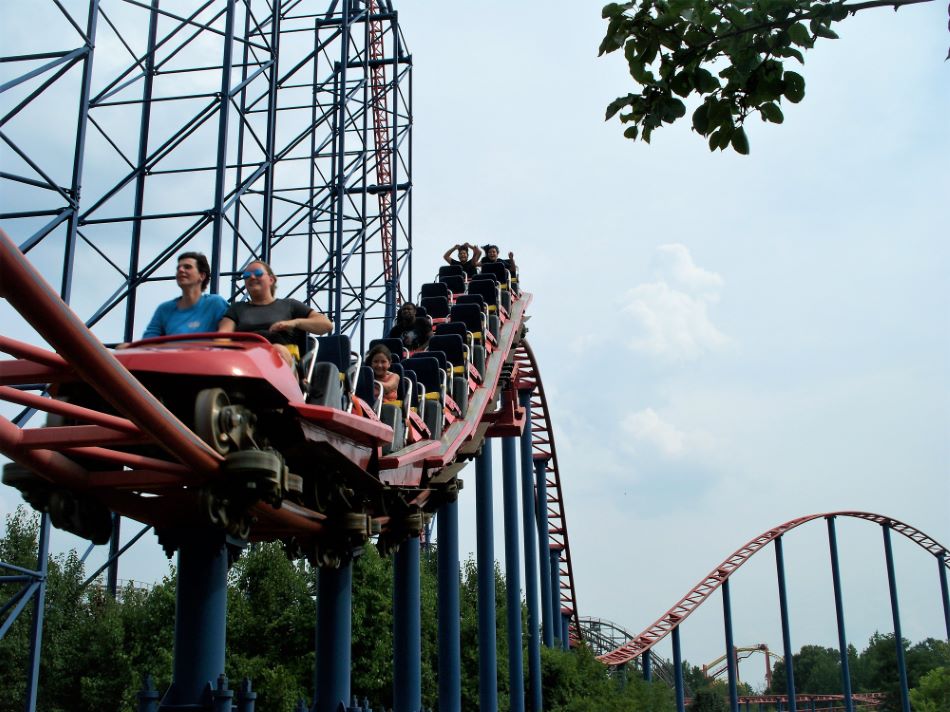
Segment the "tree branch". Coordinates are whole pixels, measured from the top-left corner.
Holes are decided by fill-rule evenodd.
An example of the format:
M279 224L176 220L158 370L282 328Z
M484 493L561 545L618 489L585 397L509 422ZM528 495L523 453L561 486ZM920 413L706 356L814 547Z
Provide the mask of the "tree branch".
M851 4L845 4L842 6L852 14L860 10L877 7L886 7L893 6L895 11L901 7L907 5L917 4L926 2L930 2L933 0L869 0L866 2Z

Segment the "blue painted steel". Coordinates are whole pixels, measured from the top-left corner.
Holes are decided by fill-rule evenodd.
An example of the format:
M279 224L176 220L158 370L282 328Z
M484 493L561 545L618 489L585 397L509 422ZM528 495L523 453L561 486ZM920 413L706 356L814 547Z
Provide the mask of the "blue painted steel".
M950 640L950 590L948 590L948 585L945 561L947 555L947 551L941 550L937 556L938 570L941 588L942 601L947 635L948 640Z
M491 440L486 439L481 452L476 458L476 504L478 619L479 641L479 709L485 712L497 712L497 678L496 633L493 524L492 465Z
M218 678L215 686L211 694L212 701L211 712L232 712L232 703L234 696L234 691L229 689L227 677L222 673Z
M641 655L641 663L643 679L648 682L652 682L652 660L650 651L648 650Z
M570 651L570 643L569 632L570 616L566 613L561 612L561 648L565 651Z
M541 712L543 704L541 678L540 637L540 611L538 587L539 570L538 566L537 529L532 441L531 391L525 390L519 392L520 405L525 409L525 427L521 437L521 472L522 524L524 535L525 597L528 616L528 668L530 709L534 712Z
M738 712L737 671L736 651L733 637L733 633L729 579L724 579L721 589L722 594L725 636L728 682L730 709L734 712Z
M242 682L236 696L236 712L254 712L257 693L252 690L252 685L251 680L245 677Z
M521 594L520 565L519 555L520 549L518 506L517 437L503 437L502 444L503 518L504 522L505 548L506 597L509 692L510 712L524 712L524 677L522 641Z
M277 124L277 93L279 81L277 67L273 66L269 74L268 89L265 159L263 210L261 222L262 244L269 253L270 241L273 232L273 212L275 156L275 143ZM281 0L274 0L271 22L271 30L270 43L275 66L279 55L281 14ZM245 44L245 52L249 48Z
M82 182L85 154L86 136L88 128L94 51L99 13L99 0L90 0L87 18L86 46L89 50L84 59L82 85L80 100L80 108L78 116L73 167L71 179L70 206L64 252L62 278L60 296L68 305L70 301L75 253L78 240L79 217L78 213Z
M190 532L181 538L178 559L173 676L172 682L162 701L162 710L193 709L195 705L208 705L210 686L225 669L225 649L228 557L224 532L209 530Z
M136 171L132 221L131 227L128 275L129 288L127 297L123 340L127 342L134 340L134 322L139 276L139 261L143 221L146 181L148 174L145 169ZM159 0L152 0L150 9L147 45L142 72L143 78L143 89L136 166L143 167L147 165L153 90L155 71L155 52L157 41L157 30L159 15ZM117 561L110 568L110 579L114 568L117 573ZM114 527L118 527L118 518L114 516L113 521ZM118 540L118 531L114 530L113 541ZM110 546L110 557L115 553ZM115 592L110 589L110 593L114 598Z
M231 103L231 79L233 63L235 8L236 0L227 0L225 15L225 22L220 93L217 98L219 105L217 146L214 204L212 218L211 281L209 286L212 293L218 293L218 278L220 271L220 257L224 231L224 221L228 155L228 128ZM260 259L270 261L270 242L265 239L262 243Z
M847 653L848 649L846 636L838 554L834 517L827 517L830 553L839 644L839 655L841 663L842 686L846 712L854 712L849 664Z
M679 627L677 626L672 629L672 640L674 675L674 681L676 708L677 712L685 712L685 695L682 660L681 644L679 631Z
M438 570L438 710L446 712L461 712L460 615L459 589L460 584L458 502L449 502L440 507L437 518L438 542L437 552Z
M420 581L420 543L418 537L412 537L401 544L394 557L393 604L393 645L394 649L393 712L418 712L421 708L421 604Z
M891 607L893 620L896 652L899 676L902 712L910 712L910 707L907 674L900 620L899 606L890 530L889 525L885 524L882 527Z
M46 581L50 530L50 519L48 513L43 513L40 525L40 535L38 545L38 561L37 565L38 585L35 593L28 675L26 689L27 695L24 709L28 712L35 712L37 700L41 653L42 634L45 612ZM11 620L16 616L11 615Z
M109 596L115 599L117 594L118 580L118 561L119 547L121 532L121 516L116 513L112 513L112 520L113 528L109 543L109 560L107 578L107 589Z
M549 529L547 507L546 480L546 470L548 459L534 459L536 493L535 504L537 516L538 548L540 576L542 627L542 640L544 645L549 648L554 647L555 631L555 610L551 603L553 599L551 571L551 558L549 544Z
M143 688L136 693L137 705L137 712L157 712L160 697L160 693L155 689L153 679L150 674L146 674L143 679Z
M559 550L549 545L548 556L549 561L550 581L551 599L549 603L556 647L563 647L562 616L560 608L560 583L559 576L560 554Z
M786 676L787 693L789 702L788 707L789 712L797 712L797 705L795 695L795 688L793 662L793 651L790 636L790 628L788 612L787 594L782 536L775 538L775 550L781 624L782 628L784 661Z
M316 647L316 700L313 707L313 712L335 712L340 704L345 705L351 696L350 685L352 612L352 560L337 569L324 568L319 570L317 610Z

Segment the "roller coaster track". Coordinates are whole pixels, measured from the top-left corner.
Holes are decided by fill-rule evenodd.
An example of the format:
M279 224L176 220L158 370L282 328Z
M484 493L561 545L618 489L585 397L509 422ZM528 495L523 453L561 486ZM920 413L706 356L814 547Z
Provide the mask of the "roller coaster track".
M699 582L679 601L644 631L616 649L598 657L603 662L609 665L621 665L648 651L679 625L752 556L785 533L816 519L846 517L861 519L893 529L938 558L943 565L950 569L950 552L936 540L910 525L880 514L854 511L837 511L809 515L792 520L765 532L751 540L728 557Z
M558 552L559 567L558 576L561 608L570 618L570 637L572 644L582 641L580 620L577 609L575 584L570 552L569 538L553 428L539 368L534 354L527 341L523 341L515 351L514 358L519 367L520 377L533 386L530 397L532 417L532 448L534 461L543 462L546 487L545 503L548 525L549 550Z

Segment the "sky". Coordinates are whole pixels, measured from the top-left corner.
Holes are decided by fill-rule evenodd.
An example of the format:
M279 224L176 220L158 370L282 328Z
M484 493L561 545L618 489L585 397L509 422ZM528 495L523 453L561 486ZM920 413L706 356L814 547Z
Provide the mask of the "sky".
M835 28L841 37L806 52L806 97L799 105L783 105L784 125L749 122L750 156L711 152L686 123L662 127L648 144L624 140L620 123L603 121L606 104L633 89L621 55L596 56L605 27L596 2L442 3L394 2L413 60L413 230L415 275L434 275L444 250L459 242L496 243L516 254L524 289L533 293L528 338L539 360L557 445L580 615L607 618L635 634L652 623L731 552L768 528L806 514L845 509L878 512L918 527L942 543L950 542L950 323L948 179L950 94L945 9L939 4L862 12ZM785 537L793 644L837 645L825 526L819 521ZM838 520L848 639L861 649L873 632L892 630L879 527L861 521ZM771 547L749 561L731 580L736 644L782 648ZM901 537L894 540L904 637L945 637L935 559ZM697 665L713 660L725 649L718 593L683 624L684 657ZM462 553L474 551L474 486L461 493ZM166 566L156 551L130 562L122 578L160 577ZM0 515L17 506L17 493L0 489ZM496 505L496 558L503 560L500 501ZM742 678L761 685L761 662L755 659ZM62 533L53 542L60 547L82 544ZM473 467L461 475L474 485Z

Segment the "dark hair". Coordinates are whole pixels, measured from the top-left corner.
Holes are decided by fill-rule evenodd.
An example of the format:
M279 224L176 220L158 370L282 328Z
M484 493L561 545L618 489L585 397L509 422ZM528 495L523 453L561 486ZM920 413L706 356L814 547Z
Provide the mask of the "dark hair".
M370 350L366 355L365 362L371 363L375 355L382 354L392 363L393 357L391 350L384 344L378 344L373 347Z
M203 275L201 286L202 291L206 290L210 282L211 270L207 257L203 253L197 252L186 252L179 255L177 259L179 263L184 259L191 259L195 260L196 266L200 274Z
M495 249L496 251L500 251L498 246L493 244L487 244L482 247L483 251L487 253L487 251L491 249Z

